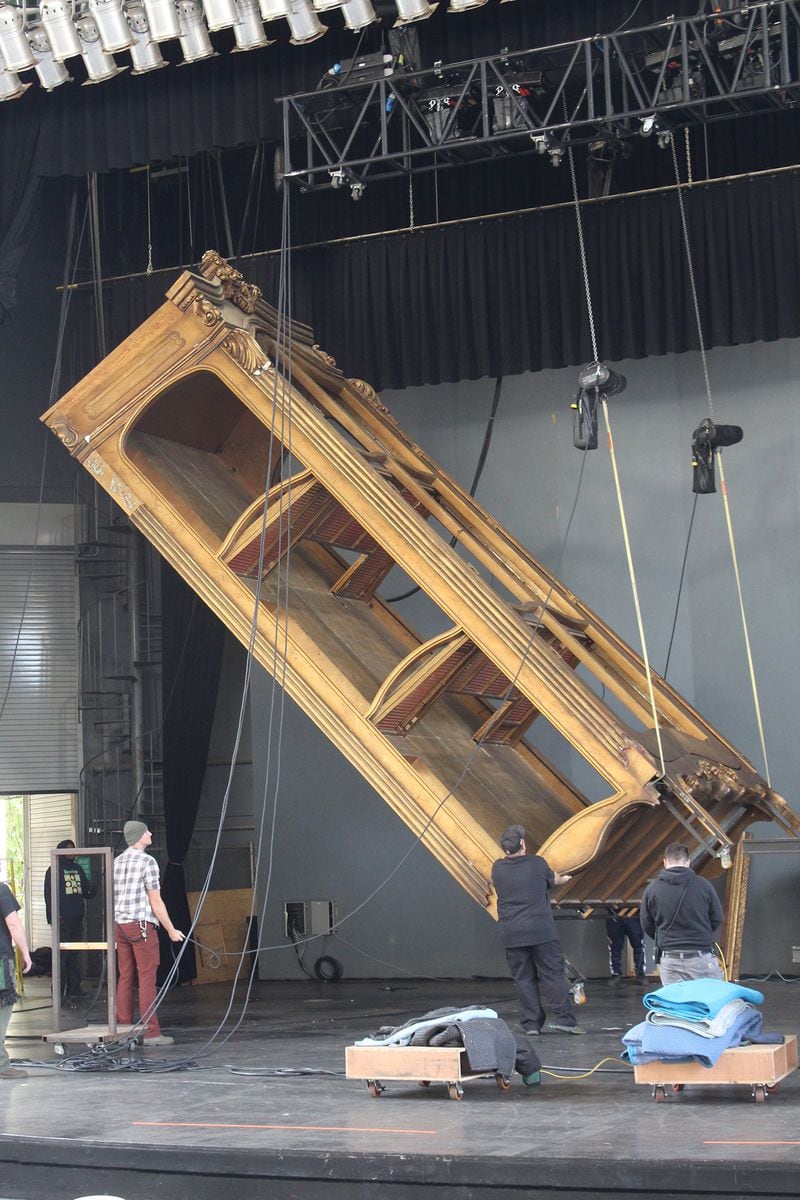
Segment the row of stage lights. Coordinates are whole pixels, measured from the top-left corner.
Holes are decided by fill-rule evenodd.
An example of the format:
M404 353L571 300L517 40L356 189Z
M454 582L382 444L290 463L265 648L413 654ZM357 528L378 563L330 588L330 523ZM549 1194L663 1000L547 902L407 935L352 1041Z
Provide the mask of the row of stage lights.
M80 56L86 69L86 84L103 82L128 68L117 63L112 55L126 50L131 54L132 74L138 75L167 66L158 44L177 38L186 63L201 61L216 54L208 33L232 28L238 51L253 50L270 44L263 24L284 18L290 27L292 44L301 45L315 40L327 32L317 14L341 8L346 28L356 33L379 20L371 0L109 0L42 0L35 19L29 21L27 11L15 5L0 2L0 101L17 99L30 85L20 80L19 73L34 69L42 87L48 92L71 79L65 62ZM428 19L438 7L427 0L394 0L399 25ZM490 0L450 0L448 12L461 12L482 7Z

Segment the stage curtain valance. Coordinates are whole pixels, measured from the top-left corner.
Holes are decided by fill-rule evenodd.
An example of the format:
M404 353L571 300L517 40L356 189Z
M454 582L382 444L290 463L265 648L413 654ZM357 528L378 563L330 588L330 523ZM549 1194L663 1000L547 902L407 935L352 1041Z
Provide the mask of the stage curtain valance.
M364 378L381 389L528 372L588 362L592 357L573 206L295 251L291 256L294 316L312 326L318 341L348 375ZM800 336L800 170L694 188L684 191L706 347ZM674 190L583 205L583 216L600 354L611 361L696 350L699 346L690 293L677 195ZM111 337L117 343L158 306L176 270L107 285L106 295ZM278 296L279 256L247 258L238 265L271 302ZM91 367L89 297L83 294L74 312L76 345L84 349L83 370Z

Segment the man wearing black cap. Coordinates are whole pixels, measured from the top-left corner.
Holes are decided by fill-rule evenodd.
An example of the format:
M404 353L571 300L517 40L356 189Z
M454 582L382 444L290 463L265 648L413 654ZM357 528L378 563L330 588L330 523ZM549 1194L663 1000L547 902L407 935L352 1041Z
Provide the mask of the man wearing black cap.
M522 1013L521 1023L528 1034L553 1033L583 1034L584 1030L576 1022L564 976L564 959L556 931L549 896L550 887L568 882L570 876L556 874L540 856L527 853L524 827L512 824L499 839L506 856L496 861L492 869L492 880L498 903L498 916L504 939L508 964L518 992Z
M145 1026L143 1042L147 1045L172 1045L173 1039L161 1033L156 1010L156 976L160 960L158 932L160 922L172 942L182 942L185 935L174 927L161 897L159 868L156 862L145 850L152 843L152 835L144 822L133 820L125 824L123 834L128 848L114 860L114 901L115 933L119 974L116 997L117 1018L120 1024L133 1024L134 975L138 976L140 1018Z

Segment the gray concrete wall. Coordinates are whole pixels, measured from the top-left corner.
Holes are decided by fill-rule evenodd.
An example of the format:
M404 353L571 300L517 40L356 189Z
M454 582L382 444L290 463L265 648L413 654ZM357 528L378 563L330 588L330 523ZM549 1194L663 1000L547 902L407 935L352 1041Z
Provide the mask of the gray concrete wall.
M334 953L349 975L429 974L446 977L505 972L495 925L414 841L404 826L293 705L286 703L281 744L273 737L272 770L280 764L280 786L266 786L269 830L275 796L277 801L270 871L263 852L259 889L262 904L269 879L262 943L278 946L283 942L283 905L286 900L334 899L339 907L341 935L308 954ZM794 612L800 588L797 381L800 377L800 343L787 341L710 352L709 363L716 420L744 426L745 441L725 452L725 468L773 785L797 808L796 671L800 634ZM587 456L578 493L582 456L573 448L570 404L577 372L567 370L506 379L478 499L637 649L639 642L607 444ZM698 354L621 364L629 389L610 403L613 433L650 657L655 668L663 672L691 509L690 433L709 411ZM764 764L758 737L722 502L721 494L699 498L668 679L763 770ZM466 486L471 482L491 405L493 380L414 390L382 396L403 427ZM781 858L759 863L753 879L745 946L745 971L791 970L798 882L797 859ZM602 923L562 923L565 949L591 975L606 970ZM252 699L255 794L264 794L266 729L271 683L258 671ZM542 744L582 784L595 788L568 747L546 736ZM262 956L262 971L280 977L298 973L290 950L273 950ZM424 629L434 620L427 599L405 601L402 612ZM774 826L758 825L754 836L777 837ZM402 592L405 581L397 572L388 588ZM577 494L577 505L569 537L563 540Z

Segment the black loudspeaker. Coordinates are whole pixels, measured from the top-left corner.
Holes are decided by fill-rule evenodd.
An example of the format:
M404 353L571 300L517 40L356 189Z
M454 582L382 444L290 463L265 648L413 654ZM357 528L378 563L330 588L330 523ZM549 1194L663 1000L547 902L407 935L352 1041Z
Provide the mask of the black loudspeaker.
M693 492L699 494L710 494L716 492L715 477L715 452L717 448L736 444L743 439L743 431L741 427L730 425L718 425L712 422L710 418L705 418L693 433L692 446Z

